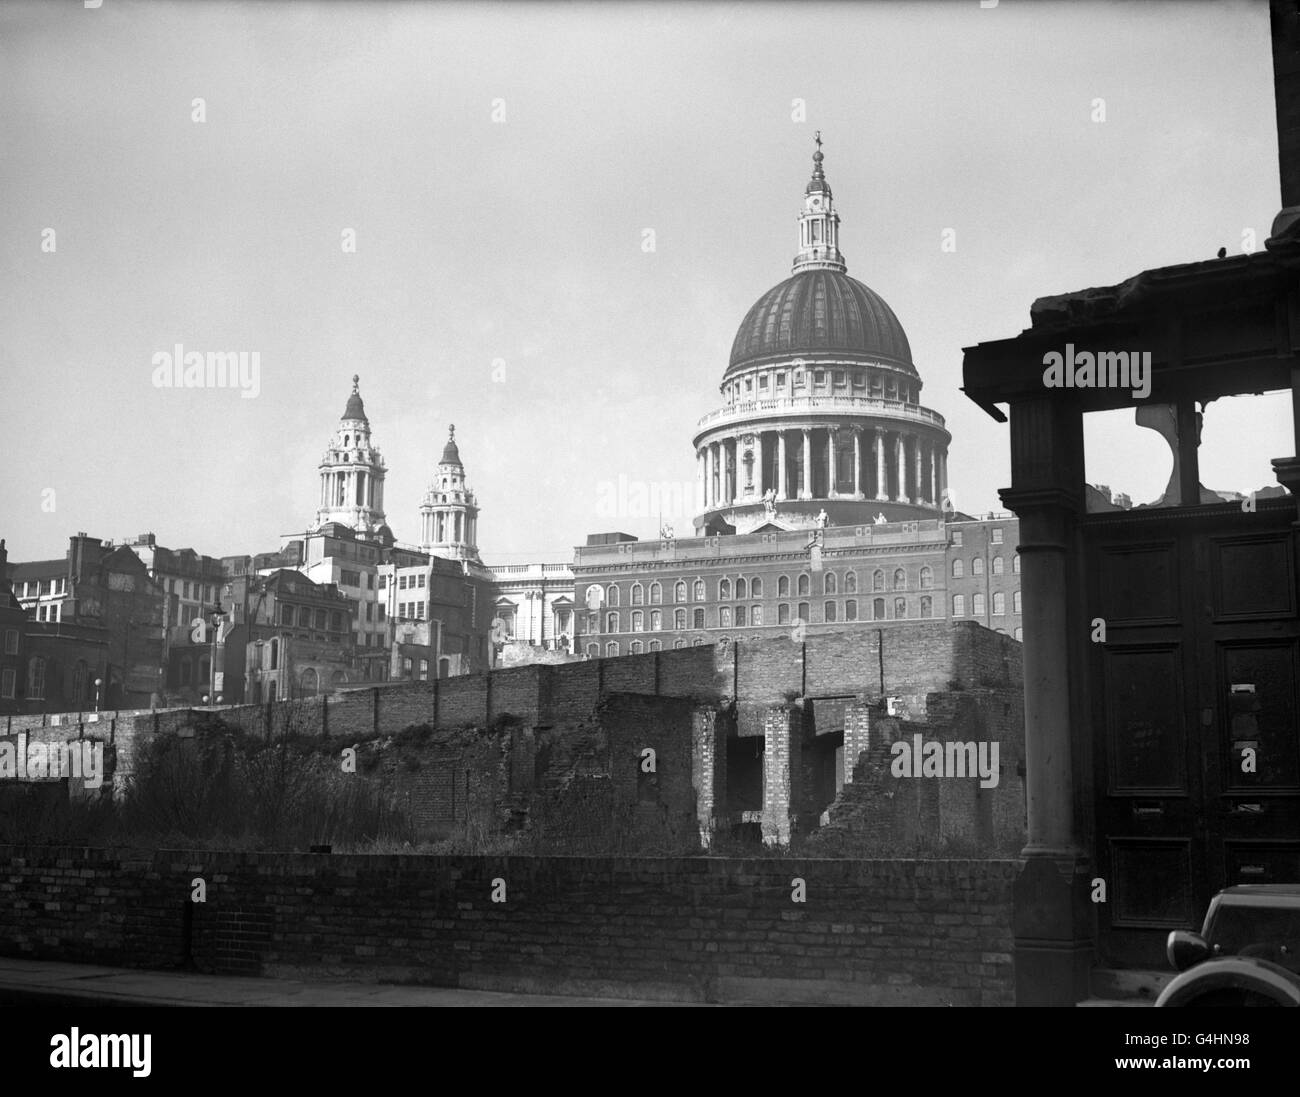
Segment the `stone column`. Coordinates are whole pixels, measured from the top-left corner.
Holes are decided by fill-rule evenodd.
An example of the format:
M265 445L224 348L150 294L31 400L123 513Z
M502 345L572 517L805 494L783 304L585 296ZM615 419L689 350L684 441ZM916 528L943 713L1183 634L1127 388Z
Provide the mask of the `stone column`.
M838 430L832 427L827 429L827 470L828 474L827 489L828 498L837 498L836 481L836 457Z
M861 483L861 427L855 426L853 430L853 465L854 469L853 482L853 497L859 500L863 498Z
M705 445L706 469L706 484L705 488L707 499L706 507L710 509L715 505L716 495L716 457L713 442Z
M697 513L702 512L707 506L705 494L705 474L703 450L697 451L697 468L696 507Z
M918 503L922 502L922 469L921 464L922 458L921 441L918 436L912 435L912 447L915 459L914 463L913 484L914 488L913 495L913 501Z
M765 490L764 480L765 462L764 432L760 431L756 433L755 451L756 463L755 487L757 496L761 498Z
M876 498L880 500L888 499L888 485L884 433L883 429L875 428L875 440L877 475L877 487Z
M795 719L791 709L773 706L764 716L765 749L763 770L764 786L762 833L764 843L768 845L788 845L799 806L799 791L798 778L801 768L799 733L793 726Z
M899 431L895 436L896 490L895 501L906 501L907 491L904 445L903 434Z
M800 499L812 499L811 474L811 463L812 459L811 448L810 428L803 428L803 446L802 485L799 495Z
M777 499L783 501L788 498L786 439L784 429L777 432L777 454L778 466Z
M1012 487L1001 491L1002 502L1019 517L1025 705L1025 788L1029 842L1021 853L1026 864L1015 884L1016 990L1018 1005L1070 1005L1088 995L1094 914L1089 898L1089 880L1100 872L1090 861L1093 792L1086 745L1094 732L1083 674L1089 660L1088 611L1084 598L1076 520L1082 510L1083 448L1081 410L1049 395L1011 404ZM1074 799L1081 788L1086 811Z

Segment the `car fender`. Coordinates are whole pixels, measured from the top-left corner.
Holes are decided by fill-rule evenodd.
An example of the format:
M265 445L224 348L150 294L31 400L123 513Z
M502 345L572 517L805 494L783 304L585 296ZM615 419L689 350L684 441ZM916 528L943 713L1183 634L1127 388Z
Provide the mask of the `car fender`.
M1238 990L1260 995L1278 1005L1300 1007L1300 976L1270 961L1251 957L1227 956L1207 960L1179 974L1163 990L1154 1004L1158 1007L1190 1006L1201 995L1224 990Z

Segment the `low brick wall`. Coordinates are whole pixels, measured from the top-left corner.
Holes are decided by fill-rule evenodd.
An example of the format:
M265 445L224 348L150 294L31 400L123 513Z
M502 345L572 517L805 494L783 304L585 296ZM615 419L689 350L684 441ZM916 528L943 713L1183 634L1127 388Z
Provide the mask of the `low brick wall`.
M186 960L185 911L190 910L190 952L202 971L340 978L485 989L722 1002L762 1001L904 1005L1012 1005L1012 887L1019 861L863 861L695 858L664 859L352 856L164 851L138 856L111 850L0 847L0 955L144 967L175 968ZM207 902L189 903L194 878L206 882ZM792 902L795 878L802 879L806 902ZM505 881L504 903L492 899L496 881Z

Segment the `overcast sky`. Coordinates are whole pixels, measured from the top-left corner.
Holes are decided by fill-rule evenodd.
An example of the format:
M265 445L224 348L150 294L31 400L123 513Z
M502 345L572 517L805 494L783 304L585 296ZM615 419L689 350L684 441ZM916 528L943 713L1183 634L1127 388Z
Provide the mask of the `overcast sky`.
M216 555L267 551L315 517L319 463L358 372L374 438L387 461L386 515L400 541L418 539L418 506L452 422L481 508L479 544L486 563L566 560L592 530L654 534L658 520L600 507L602 485L694 481L693 426L714 406L736 328L752 302L789 274L814 131L820 128L849 271L888 300L906 329L923 382L922 402L948 417L952 490L962 510L993 510L1008 479L1008 433L960 394L962 347L1022 331L1035 297L1120 281L1148 267L1209 258L1253 229L1261 246L1279 203L1267 4L950 2L901 4L177 3L104 0L102 5L5 2L0 9L0 400L6 416L0 523L12 560L62 555L76 530L115 539L153 530L162 544ZM1294 452L1284 400L1269 399L1237 412L1215 404L1207 417L1201 470L1208 486L1246 491L1273 482L1267 459ZM1162 492L1171 466L1161 439L1125 423L1117 432L1090 432L1089 478L1149 500ZM189 350L259 352L260 393L154 387L152 356L179 343ZM956 251L941 250L944 229L955 229Z

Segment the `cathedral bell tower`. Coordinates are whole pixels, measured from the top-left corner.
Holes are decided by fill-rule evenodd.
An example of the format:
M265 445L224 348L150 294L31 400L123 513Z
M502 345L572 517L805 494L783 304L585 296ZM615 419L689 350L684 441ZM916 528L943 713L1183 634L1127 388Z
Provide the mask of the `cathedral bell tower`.
M451 424L447 441L433 482L429 486L421 505L421 548L439 557L478 562L479 558L476 540L478 507L474 493L468 488L454 433L456 428Z
M384 524L383 488L386 469L381 455L372 443L369 424L358 388L359 376L354 374L352 391L334 436L319 466L320 490L314 530L334 521L362 533L373 534Z

